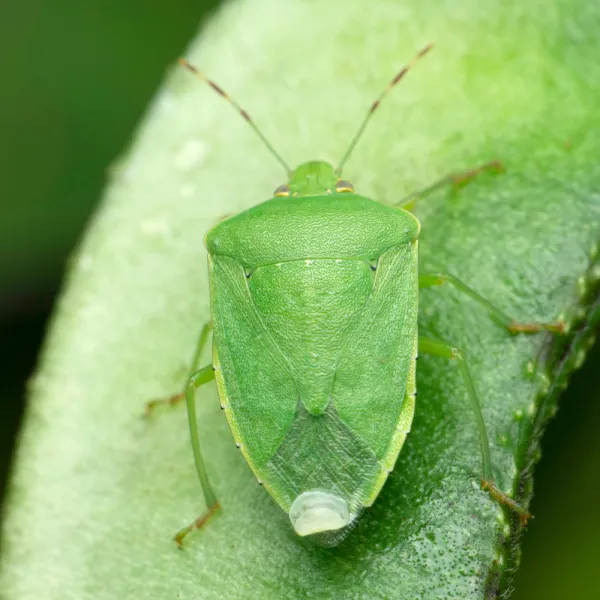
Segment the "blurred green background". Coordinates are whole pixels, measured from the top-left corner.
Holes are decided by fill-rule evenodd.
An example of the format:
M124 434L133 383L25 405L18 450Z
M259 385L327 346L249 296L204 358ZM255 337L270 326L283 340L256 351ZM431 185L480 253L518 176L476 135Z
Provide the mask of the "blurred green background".
M101 194L107 168L127 145L131 134L166 69L185 48L201 21L218 4L218 0L128 0L122 3L106 0L30 0L0 3L0 56L2 77L0 180L3 192L0 201L0 420L0 494L2 498L22 409L26 379L32 371L67 259ZM594 575L600 558L600 445L597 441L600 430L600 347L596 347L561 401L560 416L551 423L544 440L542 462L537 466L532 521L524 541L522 567L515 581L514 599L600 598L600 587Z

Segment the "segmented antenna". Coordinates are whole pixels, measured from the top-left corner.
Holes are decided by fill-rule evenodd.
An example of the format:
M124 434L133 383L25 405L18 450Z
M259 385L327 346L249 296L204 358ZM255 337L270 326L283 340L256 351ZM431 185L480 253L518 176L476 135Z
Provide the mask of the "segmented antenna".
M248 123L257 134L270 152L284 168L289 178L292 172L288 165L256 125L246 111L232 98L214 82L205 76L202 72L182 58L179 58L179 64L191 71L197 78L211 86L215 91L236 108L239 113Z
M346 163L363 133L371 117L379 106L381 102L389 93L392 89L416 63L419 59L426 55L433 46L433 44L428 44L403 68L396 75L380 95L373 103L346 151L335 172L340 176L345 163Z

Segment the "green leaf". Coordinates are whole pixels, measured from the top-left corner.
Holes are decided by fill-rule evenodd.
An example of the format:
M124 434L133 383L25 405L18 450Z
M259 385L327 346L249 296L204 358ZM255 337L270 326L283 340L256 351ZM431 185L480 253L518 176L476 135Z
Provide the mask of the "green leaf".
M178 68L157 97L127 156L115 166L104 204L75 257L35 378L6 510L1 578L1 595L7 599L222 598L493 598L509 590L510 576L518 562L519 523L478 488L480 466L475 425L456 366L428 356L419 361L417 414L410 437L385 488L345 542L333 549L320 549L294 536L287 518L257 484L233 443L213 390L198 393L199 422L211 477L224 509L179 552L171 535L204 509L195 476L184 410L174 409L147 423L141 417L145 401L178 391L208 309L206 262L201 236L220 218L266 199L286 177L250 129L215 93ZM572 327L568 336L511 336L493 324L481 309L451 289L428 289L421 294L421 332L461 345L468 353L489 429L498 484L527 506L539 436L571 372L583 359L599 312L595 302L600 208L600 141L593 133L599 125L598 8L584 0L504 2L465 0L448 8L421 2L247 0L226 5L205 28L187 56L240 101L290 164L316 158L337 161L368 107L396 70L429 40L437 46L382 105L343 174L362 194L391 202L449 172L467 169L494 158L503 161L506 174L482 176L455 194L445 189L416 206L422 223L421 268L452 272L519 321L551 321L562 315Z

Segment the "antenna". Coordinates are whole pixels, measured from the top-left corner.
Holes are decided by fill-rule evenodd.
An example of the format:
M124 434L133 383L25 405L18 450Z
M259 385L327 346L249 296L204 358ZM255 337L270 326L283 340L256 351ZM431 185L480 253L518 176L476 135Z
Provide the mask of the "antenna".
M392 89L416 63L421 58L426 55L433 46L433 44L429 44L421 50L415 56L406 66L402 68L373 103L346 151L336 169L337 176L341 175L342 169L352 153L364 131L368 122L373 114L379 106L381 102L389 93Z
M240 105L214 82L205 76L202 72L182 58L179 58L179 64L191 71L197 78L211 86L215 91L237 109L237 110L257 134L270 152L275 158L284 168L289 177L292 173L291 169L256 125L246 111L240 107Z

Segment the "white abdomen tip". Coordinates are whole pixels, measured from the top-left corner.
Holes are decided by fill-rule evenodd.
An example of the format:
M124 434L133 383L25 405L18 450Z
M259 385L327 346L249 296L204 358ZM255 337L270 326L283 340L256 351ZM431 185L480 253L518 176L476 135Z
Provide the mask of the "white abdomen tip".
M289 517L296 532L300 537L321 532L340 529L351 522L347 502L340 497L324 491L309 491L301 494L294 500L289 512Z

